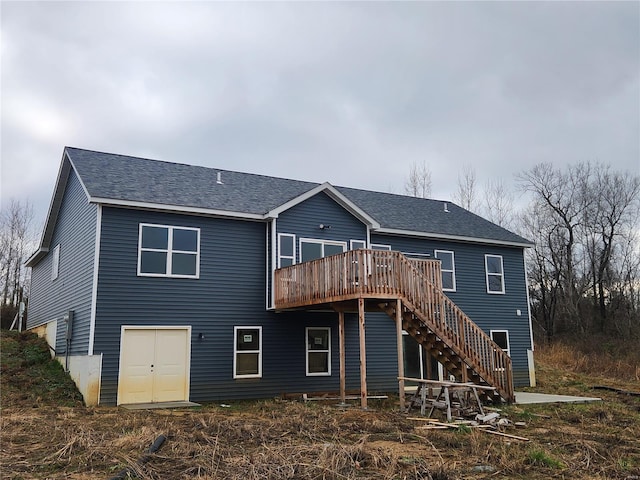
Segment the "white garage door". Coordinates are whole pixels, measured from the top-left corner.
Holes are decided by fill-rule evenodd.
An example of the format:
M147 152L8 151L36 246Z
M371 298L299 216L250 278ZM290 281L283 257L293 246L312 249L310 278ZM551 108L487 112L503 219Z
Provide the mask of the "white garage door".
M189 394L190 327L163 327L147 328L122 326L118 395L118 404L149 403L179 401L188 401Z

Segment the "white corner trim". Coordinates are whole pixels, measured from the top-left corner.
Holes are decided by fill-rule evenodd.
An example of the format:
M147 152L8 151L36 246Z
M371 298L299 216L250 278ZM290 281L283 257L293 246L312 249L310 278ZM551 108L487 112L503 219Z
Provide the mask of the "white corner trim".
M90 319L90 325L88 349L88 355L93 355L94 345L95 331L97 304L97 299L98 281L99 267L100 249L102 214L102 207L99 203L97 207L95 240L94 263L91 306Z
M529 324L531 348L532 353L535 349L533 332L531 311L530 296L528 285L528 275L526 265L526 261L525 256L523 251L523 264L525 279L525 287L527 302L527 308Z

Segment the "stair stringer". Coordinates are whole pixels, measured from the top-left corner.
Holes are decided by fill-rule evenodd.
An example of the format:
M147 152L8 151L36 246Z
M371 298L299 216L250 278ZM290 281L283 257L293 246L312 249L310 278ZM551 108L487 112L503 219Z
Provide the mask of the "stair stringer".
M496 403L503 401L510 402L514 401L513 388L510 381L506 389L498 382L494 381L491 375L484 366L475 361L461 349L449 335L439 329L434 321L430 320L426 314L418 309L404 297L400 297L403 311L401 315L404 330L410 335L444 366L448 372L455 376L458 381L468 381L480 385L495 387L496 391L488 390L482 390L478 393L484 400ZM379 303L379 307L393 319L395 319L395 302ZM466 369L466 376L462 373ZM440 358L435 357L437 352ZM507 368L511 368L510 362ZM488 340L492 342L487 335Z

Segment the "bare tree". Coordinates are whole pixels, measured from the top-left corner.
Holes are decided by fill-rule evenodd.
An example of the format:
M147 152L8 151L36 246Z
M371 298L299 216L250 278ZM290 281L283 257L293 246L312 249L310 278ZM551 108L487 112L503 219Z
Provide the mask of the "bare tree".
M477 196L476 185L476 173L472 166L467 164L464 165L462 175L458 173L458 187L456 192L453 197L455 202L467 210L476 212L479 210L476 197Z
M514 197L512 192L501 178L496 178L487 180L484 192L484 209L486 217L492 222L509 229L513 227L514 207Z
M604 332L613 328L619 333L640 335L640 315L637 298L638 267L640 263L637 239L640 211L640 177L624 172L616 172L601 164L585 162L560 170L549 164L540 164L519 176L523 189L533 194L533 203L526 222L527 235L537 243L528 265L532 286L532 298L538 303L534 308L547 327L557 331L565 329L578 334L594 329Z
M405 182L405 193L408 195L421 198L427 198L431 195L432 183L432 178L431 171L425 161L422 161L422 163L418 164L414 162L411 167L409 175Z
M9 203L8 208L0 213L0 304L4 319L7 314L12 317L23 298L27 276L27 272L24 264L28 250L32 245L32 237L31 226L33 218L33 209L28 201L23 203L12 199Z

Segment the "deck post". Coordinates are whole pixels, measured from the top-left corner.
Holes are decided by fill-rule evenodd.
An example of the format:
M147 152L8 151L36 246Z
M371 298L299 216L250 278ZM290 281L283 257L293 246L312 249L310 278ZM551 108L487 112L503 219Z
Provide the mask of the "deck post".
M360 385L361 395L361 408L365 410L367 409L367 392L366 369L366 358L365 335L365 312L364 299L359 297L358 302L359 330L360 364L360 379L361 387Z
M339 346L340 368L340 401L342 405L346 405L346 371L345 338L344 315L343 310L338 312L339 318Z
M397 351L399 391L399 402L400 410L404 412L405 406L405 393L404 370L403 347L402 310L402 301L398 298L396 301L396 324L397 346Z

